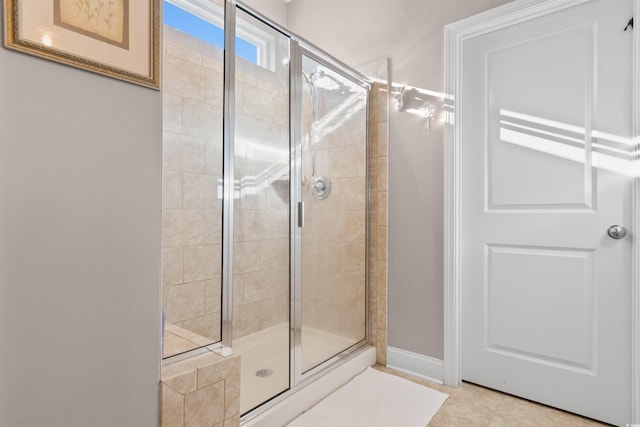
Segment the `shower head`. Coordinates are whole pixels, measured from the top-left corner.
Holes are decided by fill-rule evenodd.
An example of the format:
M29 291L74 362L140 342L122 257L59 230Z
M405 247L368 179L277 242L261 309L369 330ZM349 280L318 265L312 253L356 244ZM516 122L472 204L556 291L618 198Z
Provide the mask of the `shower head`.
M308 79L309 83L317 87L333 91L335 90L342 94L351 93L352 89L347 85L335 77L330 74L327 74L324 70L320 68L310 73Z
M314 82L326 76L326 73L321 69L317 69L317 70L312 72L309 76L309 79L313 82Z

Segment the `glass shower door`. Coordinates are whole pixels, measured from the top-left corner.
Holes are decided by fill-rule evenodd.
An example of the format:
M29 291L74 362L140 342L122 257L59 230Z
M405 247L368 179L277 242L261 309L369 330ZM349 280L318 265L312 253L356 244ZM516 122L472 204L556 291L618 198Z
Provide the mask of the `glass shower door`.
M366 249L367 185L367 90L352 80L332 70L310 56L302 55L302 190L301 199L304 204L304 226L301 230L301 342L302 372L308 371L366 338L366 271L367 253Z
M290 347L289 342L290 263L289 256L289 173L290 169L289 112L289 38L241 10L236 8L235 110L233 252L233 349L241 354L241 413L245 413L289 388Z

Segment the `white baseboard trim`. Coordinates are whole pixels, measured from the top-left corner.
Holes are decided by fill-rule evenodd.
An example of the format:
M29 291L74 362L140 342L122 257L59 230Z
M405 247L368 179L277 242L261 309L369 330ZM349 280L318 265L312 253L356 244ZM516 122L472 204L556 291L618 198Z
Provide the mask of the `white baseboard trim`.
M444 376L444 372L443 361L438 359L433 358L398 348L387 347L387 367L392 369L419 377L439 384L443 384Z

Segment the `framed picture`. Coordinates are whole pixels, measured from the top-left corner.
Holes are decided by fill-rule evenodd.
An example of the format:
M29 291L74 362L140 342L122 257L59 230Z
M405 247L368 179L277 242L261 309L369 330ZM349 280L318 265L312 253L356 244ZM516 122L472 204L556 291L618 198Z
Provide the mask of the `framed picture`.
M160 10L160 0L5 0L5 47L87 70L152 88L159 88Z

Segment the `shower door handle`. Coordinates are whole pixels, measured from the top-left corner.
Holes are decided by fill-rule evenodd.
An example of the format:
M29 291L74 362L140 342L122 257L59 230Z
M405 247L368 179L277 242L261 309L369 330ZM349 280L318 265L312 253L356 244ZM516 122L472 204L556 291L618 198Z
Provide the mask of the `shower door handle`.
M304 202L298 202L298 226L299 228L303 228L304 226L304 218L305 214L304 207Z

